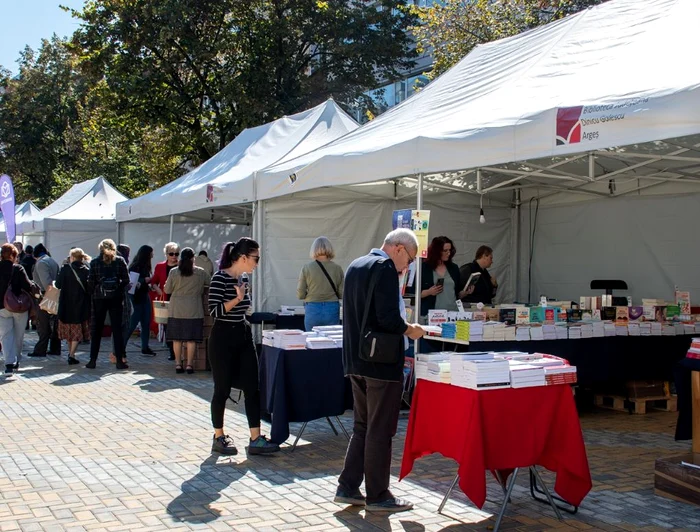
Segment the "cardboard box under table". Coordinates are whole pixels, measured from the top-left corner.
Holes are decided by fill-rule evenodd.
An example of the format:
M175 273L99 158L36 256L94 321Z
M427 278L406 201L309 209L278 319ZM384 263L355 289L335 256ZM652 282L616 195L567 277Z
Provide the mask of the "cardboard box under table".
M280 444L290 438L289 422L302 422L303 424L294 444L294 449L308 422L325 418L335 433L337 433L330 418L335 417L345 435L349 437L338 417L352 407L352 392L349 380L344 377L341 349L291 350L280 349L269 346L263 346L259 358L260 375L259 373L263 418L267 421L271 421L270 441Z
M478 391L419 379L414 393L400 475L401 480L410 473L416 459L437 452L458 462L458 472L450 490L457 483L470 500L481 509L486 499L485 471L493 471L506 492L503 504L496 522L496 530L500 524L519 469L527 467L539 483L558 517L560 513L535 468L538 465L556 473L555 492L576 508L591 489L592 483L580 424L571 388L567 385L555 385L525 388ZM438 511L441 511L449 495L449 491ZM512 472L513 476L508 483L507 478Z

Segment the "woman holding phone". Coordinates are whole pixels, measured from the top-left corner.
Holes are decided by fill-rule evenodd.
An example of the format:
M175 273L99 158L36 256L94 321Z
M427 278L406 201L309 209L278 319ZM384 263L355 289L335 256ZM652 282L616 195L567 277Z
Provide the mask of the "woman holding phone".
M456 301L464 297L474 289L470 287L467 291L463 291L460 282L460 272L458 267L453 261L456 251L452 240L445 236L438 236L433 239L428 249L427 259L422 263L421 300L421 316L426 316L429 310L436 309L451 311L458 311Z
M279 446L270 442L260 433L261 407L258 379L258 362L250 325L245 316L251 305L248 277L257 267L260 260L260 250L257 242L244 236L236 243L230 242L225 245L219 263L219 270L211 279L208 304L209 311L215 320L209 340L208 351L214 382L214 392L211 403L211 414L214 431L212 451L227 455L236 455L238 451L232 438L225 434L223 423L226 402L233 387L243 391L245 398L245 409L251 437L246 451L251 455L279 452Z

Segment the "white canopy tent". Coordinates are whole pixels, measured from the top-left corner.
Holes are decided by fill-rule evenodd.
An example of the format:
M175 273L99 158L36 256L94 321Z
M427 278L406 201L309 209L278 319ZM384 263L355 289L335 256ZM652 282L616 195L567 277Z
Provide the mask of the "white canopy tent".
M519 211L531 198L542 204L541 218L548 204L566 204L584 199L598 199L615 227L615 210L626 204L625 212L634 213L640 202L608 200L636 194L642 196L700 191L700 70L691 67L700 38L694 24L700 19L700 2L693 0L613 0L589 10L511 38L479 46L452 69L418 93L361 128L324 147L293 160L284 161L258 173L257 198L264 200L293 194L299 201L308 191L332 186L341 199L348 189L367 183L394 183L397 197L420 182L418 206L423 203L420 196L446 190L465 192L494 203L500 201L515 206L512 263L517 265L510 278L520 277L518 294L523 297L522 285L527 281L527 254L529 220ZM616 262L618 267L598 270L619 279L639 265L628 264L626 248L645 244L632 237L608 230L602 225L592 239L606 241L605 248L615 252L606 260L591 255L565 272L569 278L592 279L591 263ZM557 261L576 248L575 231L564 247L540 261L537 254L550 243L536 238L533 263L534 276L544 280L554 274L562 275ZM667 264L654 261L665 279L685 279L700 263L696 251L690 263L674 264L683 271L666 269ZM669 297L668 282L657 284L639 286L633 296ZM691 212L673 222L684 227L698 227ZM567 221L585 232L586 220ZM568 289L558 297L577 297ZM672 237L659 247L668 250ZM645 258L659 257L656 251Z
M15 207L15 222L16 226L28 219L34 218L41 210L30 200L28 200ZM0 213L0 239L3 243L7 240L5 222ZM23 241L23 244L33 244L36 242L28 241ZM16 230L17 236L19 236L19 232Z
M105 238L116 238L115 208L117 203L126 199L101 176L75 185L59 198L37 214L17 224L17 234L36 242L42 242L56 259L66 257L72 247L80 247L90 255L95 255L100 241Z

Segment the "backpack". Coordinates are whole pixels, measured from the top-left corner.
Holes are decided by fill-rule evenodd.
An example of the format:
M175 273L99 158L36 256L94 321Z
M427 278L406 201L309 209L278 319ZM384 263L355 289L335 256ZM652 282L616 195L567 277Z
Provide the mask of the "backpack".
M117 297L119 289L119 280L116 275L116 269L113 264L105 267L103 271L103 275L100 280L97 289L97 296L101 299L111 299Z

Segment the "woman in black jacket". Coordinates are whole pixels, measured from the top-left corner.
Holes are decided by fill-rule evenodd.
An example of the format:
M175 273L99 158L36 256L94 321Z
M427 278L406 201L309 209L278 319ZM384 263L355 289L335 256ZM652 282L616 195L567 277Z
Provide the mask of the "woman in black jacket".
M149 345L150 333L150 327L152 308L149 293L152 274L152 269L153 247L146 245L142 245L139 249L132 262L128 271L138 273L138 278L132 295L130 295L134 310L131 319L129 329L124 341L126 343L133 333L140 322L141 348L142 355L155 356L156 353L150 349Z
M473 287L464 292L460 284L460 275L459 268L453 261L456 251L452 240L445 236L438 236L433 239L428 249L427 259L422 263L421 280L421 316L426 316L429 310L436 309L451 311L459 310L455 302L473 291Z
M4 296L8 289L16 296L20 296L22 291L31 292L33 283L29 280L23 267L15 262L18 254L17 249L10 243L2 245L0 255L0 342L5 360L5 373L10 374L18 370L21 357L21 353L27 320L28 312L12 312L4 306Z
M91 259L79 248L75 248L70 251L69 263L63 265L54 284L61 290L59 299L58 318L59 322L58 329L59 338L68 342L69 347L68 364L71 365L80 363L75 356L80 341L90 341L90 323L89 325L91 298L88 289L89 268L87 264Z

